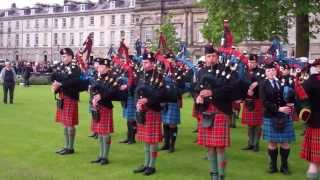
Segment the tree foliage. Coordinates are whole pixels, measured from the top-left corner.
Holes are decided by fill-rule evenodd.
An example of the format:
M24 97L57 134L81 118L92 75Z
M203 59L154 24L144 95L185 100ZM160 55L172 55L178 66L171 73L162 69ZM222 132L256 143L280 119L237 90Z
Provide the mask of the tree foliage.
M169 15L165 17L164 18L164 22L160 27L159 29L156 29L156 37L154 41L152 49L155 50L159 49L158 48L158 44L159 40L160 32L162 32L166 39L166 42L167 48L171 50L176 53L178 52L178 47L177 45L179 41L180 43L180 38L177 37L176 28L173 23L172 24L170 20L173 18Z
M208 10L208 19L202 30L204 37L211 42L218 44L222 35L223 28L222 24L224 19L228 19L232 31L236 42L238 42L246 39L263 40L270 40L274 33L286 43L287 39L288 28L295 24L297 29L302 25L309 24L310 30L305 32L305 34L299 34L299 36L306 36L305 39L308 42L309 37L313 37L314 33L319 33L320 25L319 17L315 19L313 15L320 15L320 0L243 0L201 0L200 5ZM296 17L308 16L309 22L302 22L296 23Z

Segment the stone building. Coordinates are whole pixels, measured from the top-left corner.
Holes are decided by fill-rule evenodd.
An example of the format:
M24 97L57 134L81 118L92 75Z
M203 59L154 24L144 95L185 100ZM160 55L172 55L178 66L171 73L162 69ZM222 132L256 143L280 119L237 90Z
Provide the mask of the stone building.
M176 27L177 34L183 41L187 42L192 51L201 55L200 46L205 42L199 30L206 19L206 12L202 9L197 8L194 0L100 0L96 4L89 1L83 1L79 2L70 0L66 0L63 5L56 4L52 5L42 4L37 4L33 7L18 8L13 4L11 8L0 11L0 59L20 60L35 61L50 60L59 58L59 49L65 47L70 47L76 51L82 44L87 36L90 32L94 33L93 56L105 56L112 43L117 46L122 38L125 38L126 42L129 46L131 51L134 51L134 43L138 37L143 41L155 39L155 30L160 27L162 16L169 13L172 15L172 21Z
M0 10L0 59L38 61L59 59L59 49L66 47L71 47L75 52L79 49L87 36L90 32L94 33L93 55L104 57L112 44L117 47L121 39L125 38L126 44L128 44L132 53L134 53L134 43L138 37L144 42L150 39L155 39L155 30L158 29L165 15L171 15L171 22L175 25L177 35L182 41L186 42L193 57L198 57L203 54L201 47L206 43L200 31L207 18L206 10L199 8L196 4L197 0L100 0L95 3L88 1L83 1L65 0L64 4L60 5L37 4L33 7L17 8L14 3L11 8ZM238 45L241 50L256 51L267 48L271 42L258 42L249 40L243 42ZM316 39L311 40L310 57L320 57L320 35L318 34ZM294 50L295 44L295 32L293 28L289 30L289 43L285 45L289 55Z

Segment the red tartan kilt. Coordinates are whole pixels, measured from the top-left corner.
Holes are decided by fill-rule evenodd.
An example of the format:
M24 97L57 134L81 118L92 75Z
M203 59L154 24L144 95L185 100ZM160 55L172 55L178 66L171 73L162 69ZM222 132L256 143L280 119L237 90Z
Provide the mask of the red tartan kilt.
M162 137L161 118L161 112L151 111L153 110L148 110L146 113L146 117L145 122L146 123L142 124L137 123L137 138L138 140L146 143L153 144L158 143L162 141Z
M209 105L207 112L218 112L221 114L216 114L214 122L212 127L207 128L203 128L202 125L202 115L200 114L199 116L200 118L198 136L198 144L205 147L211 148L218 147L222 148L229 147L230 145L230 134L229 123L230 119L228 115L224 114L218 110L212 105Z
M62 93L59 93L59 98L64 100L63 110L58 108L56 112L56 122L58 122L64 125L65 126L73 126L78 125L79 122L78 117L78 101L76 100L71 99L70 97L66 96Z
M246 106L245 103L243 104L242 119L242 124L250 126L261 126L263 122L263 105L261 100L260 99L255 101L255 107L254 111L249 111Z
M98 134L102 134L102 135L111 133L114 131L113 126L113 114L112 109L111 109L104 107L99 107L99 113L100 117L99 121L96 121L92 120L92 124L91 127L92 132L94 132Z
M301 158L313 163L320 163L320 128L307 128L305 133L303 142L302 147L302 151L301 149L300 156Z

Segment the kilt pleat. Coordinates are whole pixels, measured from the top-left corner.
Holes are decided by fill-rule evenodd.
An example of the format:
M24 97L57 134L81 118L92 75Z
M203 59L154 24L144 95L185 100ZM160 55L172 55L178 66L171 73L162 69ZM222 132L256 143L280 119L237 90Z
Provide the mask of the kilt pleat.
M262 122L263 116L263 105L261 100L257 99L256 101L255 99L255 109L253 111L249 111L244 103L243 107L242 116L242 123L243 125L254 126L261 126L263 121Z
M142 124L137 123L137 138L138 140L146 143L153 144L158 143L162 141L162 136L161 117L161 112L154 111L150 110L149 109L146 113L145 122L146 123Z
M230 145L230 130L229 125L230 117L227 115L218 110L216 107L211 104L208 108L207 112L216 112L220 114L216 114L214 121L212 126L207 128L202 127L202 116L200 113L199 116L200 121L199 124L198 139L197 141L199 145L206 147L218 147L222 148L229 147Z
M92 132L96 132L95 133L104 135L105 134L113 133L114 129L113 128L113 113L112 109L110 109L106 107L101 106L98 111L99 113L100 118L99 121L92 120L92 123L91 128Z
M64 103L62 109L57 108L56 115L56 122L58 122L64 125L65 126L74 126L79 124L78 115L78 101L76 100L71 99L70 97L66 96L61 92L60 94L59 92L59 97L61 100L62 98Z
M263 139L270 142L279 143L285 143L285 142L289 143L293 141L295 141L295 134L293 126L293 122L291 118L288 118L285 126L284 130L280 132L274 129L272 122L272 119L268 117L263 117L263 129L262 127L263 133Z
M310 162L315 163L320 163L320 128L307 128L305 133L304 138L302 145L302 148L300 153L300 157Z
M136 117L136 106L135 101L133 96L128 96L127 101L126 108L124 108L124 117L129 121L134 121Z
M165 124L180 124L180 108L178 103L167 103L168 106L166 111L162 111L161 114L162 122Z

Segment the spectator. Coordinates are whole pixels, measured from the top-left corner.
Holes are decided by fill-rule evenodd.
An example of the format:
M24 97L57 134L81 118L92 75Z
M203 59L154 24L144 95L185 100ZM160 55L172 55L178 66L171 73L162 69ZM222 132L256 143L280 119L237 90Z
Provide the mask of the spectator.
M28 63L30 62L26 63L25 67L24 65L23 73L24 85L25 87L29 87L30 85L29 78L30 80L31 74L31 73L33 70L30 63Z
M1 70L0 77L0 79L3 84L4 99L3 100L4 103L7 104L7 96L9 90L10 96L10 104L13 104L13 99L15 84L16 74L14 69L9 61L6 61L5 63L5 67Z

